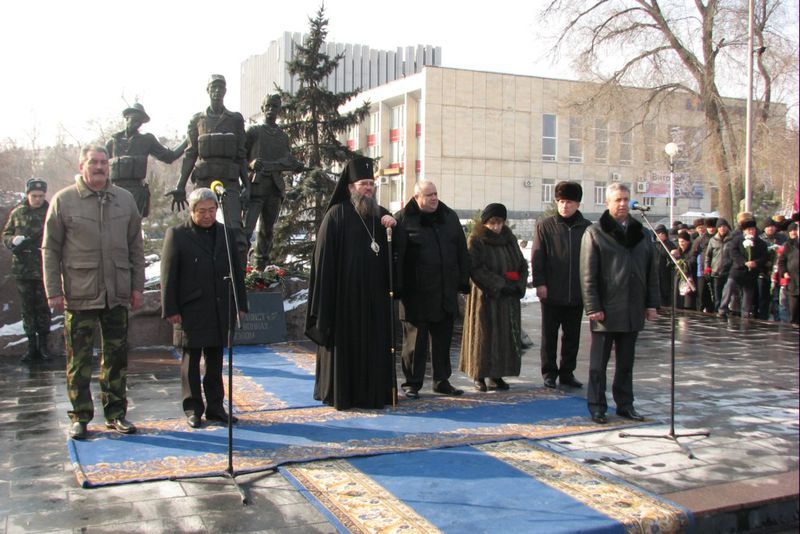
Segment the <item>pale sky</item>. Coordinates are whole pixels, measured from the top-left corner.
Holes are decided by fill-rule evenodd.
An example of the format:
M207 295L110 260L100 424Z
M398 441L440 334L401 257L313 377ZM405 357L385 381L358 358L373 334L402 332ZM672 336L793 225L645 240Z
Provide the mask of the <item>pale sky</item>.
M34 131L39 133L39 145L51 143L60 124L65 129L65 142L87 142L99 132L88 123L118 117L128 102L141 101L152 120L141 129L160 135L183 134L191 116L207 106L206 82L210 73L224 74L228 81L227 108L238 111L240 65L248 56L260 54L285 31L306 33L309 17L315 14L321 0L254 1L230 0L220 2L161 0L89 2L85 1L5 0L0 7L2 64L0 143L11 137L27 147ZM452 1L432 0L329 0L325 1L330 41L364 44L373 48L390 49L421 44L442 47L443 66L521 74L569 77L568 69L556 70L544 56L536 37L536 11L543 0Z

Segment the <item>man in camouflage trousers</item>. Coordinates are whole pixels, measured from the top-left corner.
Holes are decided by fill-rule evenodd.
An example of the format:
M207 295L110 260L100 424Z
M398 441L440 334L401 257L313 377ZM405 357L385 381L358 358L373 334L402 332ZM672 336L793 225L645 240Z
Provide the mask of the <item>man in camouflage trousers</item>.
M59 191L53 198L46 218L43 248L45 286L50 306L56 310L65 309L65 339L68 353L67 364L67 388L72 407L69 413L72 424L69 433L72 439L86 439L88 422L94 417L94 407L90 389L95 326L99 323L102 340L102 355L100 377L101 397L107 428L126 434L136 432L135 426L126 419L127 404L126 391L128 306L135 310L141 306L144 282L144 261L141 219L134 197L126 190L109 183L109 156L103 146L87 146L81 150L80 171L75 184Z
M21 299L23 327L28 340L28 348L21 361L29 361L39 359L50 359L47 349L48 337L50 330L51 318L43 283L41 249L44 223L48 205L46 198L47 184L43 179L33 178L26 183L26 199L12 210L3 233L3 242L12 252L12 274L15 278Z

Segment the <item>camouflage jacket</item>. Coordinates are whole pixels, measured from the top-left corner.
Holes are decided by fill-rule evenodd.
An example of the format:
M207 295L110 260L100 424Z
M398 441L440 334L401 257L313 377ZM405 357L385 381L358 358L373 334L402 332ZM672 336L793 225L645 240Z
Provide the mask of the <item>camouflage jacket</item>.
M42 265L41 248L44 224L48 206L47 201L40 208L32 208L26 200L11 211L3 233L3 243L13 252L12 265L12 273L15 278L21 280L42 280ZM11 243L15 236L22 236L26 238L20 245L15 246Z

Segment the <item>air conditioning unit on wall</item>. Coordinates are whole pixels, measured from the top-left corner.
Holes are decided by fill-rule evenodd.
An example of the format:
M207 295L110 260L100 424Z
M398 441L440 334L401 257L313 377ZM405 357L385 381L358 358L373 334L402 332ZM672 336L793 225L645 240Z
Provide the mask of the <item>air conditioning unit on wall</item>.
M525 187L529 187L527 188L533 187L533 180L531 179L527 179L525 180L524 180L522 185Z
M637 182L636 187L636 192L639 193L643 193L647 192L648 188L648 183L646 182Z
M612 172L610 177L611 181L617 182L621 180L621 176L620 173L614 172Z

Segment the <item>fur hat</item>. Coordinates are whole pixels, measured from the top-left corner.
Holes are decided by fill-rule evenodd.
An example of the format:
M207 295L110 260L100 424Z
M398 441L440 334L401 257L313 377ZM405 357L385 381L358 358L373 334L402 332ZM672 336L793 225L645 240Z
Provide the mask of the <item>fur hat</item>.
M483 211L481 215L481 222L485 224L487 221L493 217L499 217L506 221L507 217L507 209L503 204L499 203L491 203L486 206Z
M29 193L33 191L40 191L46 193L47 191L47 183L43 179L39 178L30 178L26 183L26 187L25 194Z
M581 202L582 198L582 188L579 183L572 181L563 181L556 184L554 196L556 200L569 200L577 202Z
M755 228L757 227L756 222L754 219L744 219L740 224L740 229L743 230L750 228Z

